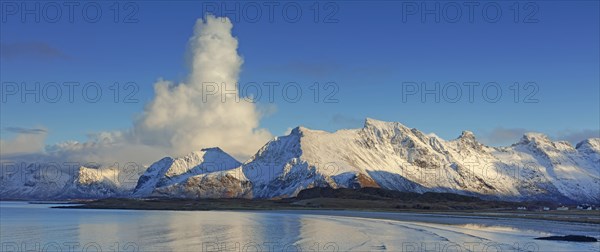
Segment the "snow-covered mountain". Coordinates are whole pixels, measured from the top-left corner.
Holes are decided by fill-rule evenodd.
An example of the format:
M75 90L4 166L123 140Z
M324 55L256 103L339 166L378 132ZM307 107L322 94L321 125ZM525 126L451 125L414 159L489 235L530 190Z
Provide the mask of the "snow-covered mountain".
M446 141L400 124L367 119L363 128L337 131L332 133L300 127L293 129L289 135L275 138L264 146L248 161L241 166L214 172L207 172L181 183L172 183L166 188L159 189L153 194L186 197L240 197L271 198L295 196L300 190L318 186L327 186L335 188L376 187L395 190L419 192L448 192L511 200L550 200L592 202L600 202L600 139L588 139L574 147L566 142L553 142L542 134L528 133L517 143L511 146L498 148L486 146L478 142L472 132L465 131L457 139Z
M93 167L79 166L74 166L68 162L64 163L51 162L45 163L2 163L3 171L0 175L0 194L2 199L36 199L40 200L53 199L94 198L121 197L128 197L133 189L131 179L137 179L139 176L135 170L130 170L125 171L116 167L103 167L97 166Z
M137 174L137 169L127 169L124 171L116 167L89 167L81 166L74 175L72 180L68 181L64 187L62 192L59 196L59 198L65 198L69 199L74 198L97 198L120 197L129 197L134 184L131 180L135 178L139 178L140 174Z
M135 187L118 182L109 171L100 176L93 172L96 168L81 167L78 172L64 180L62 190L43 190L47 185L43 179L29 173L18 183L13 183L13 178L1 178L11 183L3 183L0 188L3 198L35 195L41 198L57 195L68 197L87 195L91 197L102 197L128 195L134 197L151 197L218 198L222 197L265 198L292 197L305 188L326 186L336 188L379 187L394 190L417 192L449 192L505 200L546 200L600 203L600 138L586 139L574 147L567 142L553 141L539 133L526 133L518 143L505 147L491 147L479 143L473 133L465 131L456 139L448 141L405 126L399 123L367 119L363 128L329 132L298 127L286 136L277 137L266 144L251 158L242 164L218 148L204 149L179 158L166 157L152 164L139 179Z
M207 186L203 182L206 174L211 174L211 178L220 172L230 170L242 164L219 148L208 148L197 152L193 152L186 156L177 158L166 157L152 164L140 178L133 192L133 197L163 196L182 197L207 196L211 196L215 187L209 186L207 191L202 190ZM193 188L185 187L189 184L194 184Z

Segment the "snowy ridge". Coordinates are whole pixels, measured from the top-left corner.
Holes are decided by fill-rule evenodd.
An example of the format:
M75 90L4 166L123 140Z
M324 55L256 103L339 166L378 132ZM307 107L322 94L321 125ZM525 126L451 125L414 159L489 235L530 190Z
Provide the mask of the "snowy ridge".
M2 199L50 199L55 198L62 193L62 190L73 175L60 169L56 169L54 163L36 163L22 164L14 164L3 165L3 170L0 176L0 195Z
M327 186L335 188L378 187L395 190L419 192L450 192L496 199L517 200L549 200L591 202L600 202L600 187L598 139L585 140L575 148L566 142L552 142L546 136L536 133L527 133L518 144L500 148L486 146L478 142L472 132L464 131L457 139L446 141L410 128L398 123L366 119L363 129L340 130L333 133L299 127L295 128L289 135L275 138L258 151L250 160L235 170L235 188L243 188L238 193L216 194L221 198L229 195L251 197L247 191L251 185L251 196L258 198L274 198L295 196L300 190L317 186ZM203 192L197 191L192 197L216 197L204 186ZM211 174L207 174L200 183L209 183Z
M240 167L233 169L190 176L185 180L181 182L155 188L152 195L160 197L195 198L252 198L252 186L248 179L244 177Z
M25 168L25 174L3 173L0 188L3 198L113 197L117 196L148 197L217 198L272 198L293 197L303 189L317 187L348 188L371 187L414 192L450 192L493 199L514 200L548 200L564 202L577 202L600 203L600 138L586 139L575 146L563 141L551 141L547 136L537 133L526 133L519 142L507 147L492 147L481 144L472 132L464 131L458 138L447 141L396 122L386 122L367 118L363 128L329 132L299 127L293 129L289 135L274 138L263 146L252 158L242 164L218 148L204 149L179 158L166 157L149 166L136 183L123 183L118 170L109 168L81 167L77 172L61 176L50 183L44 176L35 175L40 168L32 165Z
M194 182L197 178L191 178L203 174L230 170L242 164L219 148L208 148L197 152L193 152L183 157L177 158L166 157L152 164L140 178L133 192L133 197L147 197L152 195L155 190L160 189L158 194L163 196L170 195L171 191L181 193L181 188L173 187L173 185L181 185L190 184L186 181L190 179ZM177 197L177 194L172 195Z
M131 193L132 187L131 179L136 179L140 176L133 171L123 171L115 167L87 167L83 166L75 167L64 166L57 163L31 163L21 169L18 165L13 168L7 168L0 177L1 182L0 187L1 195L3 199L36 199L40 200L53 199L97 198L118 197L127 197Z
M126 174L122 174L118 168L112 167L89 167L81 166L74 175L72 180L67 182L62 193L57 197L62 198L97 198L120 197L127 197L129 194L131 189L131 183L127 183L127 178Z

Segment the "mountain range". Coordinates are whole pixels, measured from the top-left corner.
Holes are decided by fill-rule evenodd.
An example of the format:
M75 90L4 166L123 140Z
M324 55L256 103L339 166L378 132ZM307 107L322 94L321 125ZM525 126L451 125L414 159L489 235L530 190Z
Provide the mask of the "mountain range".
M247 161L241 163L218 147L199 150L182 157L166 157L152 164L142 173L132 175L132 180L138 183L124 183L119 177L119 170L111 167L81 167L76 171L49 182L47 178L36 173L45 164L31 164L18 173L2 172L0 191L3 199L45 199L131 197L137 198L154 197L195 198L277 198L294 197L302 190L315 187L348 188L372 187L409 192L447 192L484 198L514 201L537 200L564 202L600 203L600 138L589 138L574 146L564 141L551 141L547 136L537 133L527 133L515 144L505 147L491 147L478 142L473 133L465 130L457 139L447 141L396 122L386 122L367 118L361 129L347 129L329 132L298 127L293 129L290 134L272 139Z

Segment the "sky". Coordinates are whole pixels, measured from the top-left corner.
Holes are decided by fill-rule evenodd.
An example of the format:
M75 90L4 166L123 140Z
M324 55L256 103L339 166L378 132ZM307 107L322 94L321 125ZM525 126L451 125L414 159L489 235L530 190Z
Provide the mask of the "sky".
M168 141L185 138L185 131L224 131L235 125L242 133L229 135L239 140L237 144L218 134L212 139L200 132L187 141L207 141L206 145L224 143L229 149L240 148L243 142L253 142L250 149L297 126L333 131L344 128L361 128L366 117L397 122L449 140L458 137L463 130L471 130L483 142L492 145L507 145L516 142L524 132L542 132L554 139L575 143L588 137L600 137L600 7L598 1L480 2L404 1L290 2L218 2L170 1L124 2L106 1L86 3L32 1L23 3L3 2L0 11L1 38L0 77L2 88L0 131L4 152L26 152L71 141L89 142L108 131L110 136L125 135L147 144L168 134ZM148 120L159 110L150 108L160 100L155 87L160 82L194 84L192 76L222 62L198 63L203 69L196 69L198 60L220 59L222 52L238 54L240 66L224 66L237 84L237 91L244 99L236 106L221 111L221 124L204 125L195 121L205 110L179 104L166 108L189 109L190 118L179 117L168 123L169 130L140 136L140 126L148 131ZM238 44L225 51L219 46L209 49L192 45L197 20L206 18L207 13L228 17L231 27L222 27ZM171 91L164 93L168 99L185 100ZM224 120L249 122L239 124ZM252 151L240 150L242 156ZM238 56L230 55L235 63Z

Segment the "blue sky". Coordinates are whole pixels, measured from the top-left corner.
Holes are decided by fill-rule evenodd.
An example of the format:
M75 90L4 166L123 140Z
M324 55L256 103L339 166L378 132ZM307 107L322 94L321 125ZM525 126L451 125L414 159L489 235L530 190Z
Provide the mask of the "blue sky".
M226 15L234 20L233 33L239 40L239 52L244 59L240 81L242 86L250 83L279 82L281 86L297 82L304 94L297 103L286 101L278 87L271 103L264 95L257 104L266 114L260 125L279 136L289 128L301 125L311 128L329 130L361 127L365 117L397 122L450 139L457 137L462 130L469 130L495 144L505 144L524 131L535 131L566 139L576 136L597 136L600 125L600 36L599 3L595 1L558 1L536 2L531 6L519 5L519 18L515 23L514 2L493 2L503 10L496 23L485 19L480 10L486 2L475 8L474 21L470 23L466 15L467 8L461 5L462 17L455 23L447 22L454 17L452 6L447 6L448 15L442 13L438 23L431 14L421 21L421 2L354 1L327 5L320 1L318 22L314 22L314 0L299 3L302 14L297 22L291 22L282 15L282 4L275 8L273 23L267 15L267 7L261 4L263 15L253 23L253 7L239 1L240 8ZM58 23L48 22L55 13L41 13L39 24L31 14L22 22L20 10L15 14L3 7L0 33L2 46L1 79L6 100L0 104L2 139L14 137L17 128L42 128L48 131L47 144L71 140L84 141L89 133L127 129L153 95L153 84L160 78L183 81L188 73L186 48L194 23L212 2L166 1L136 2L127 8L121 2L119 20L115 22L112 2L101 2L102 15L96 23L87 22L77 10L73 22L69 22L64 5ZM71 103L64 94L58 103L34 102L31 95L23 102L18 95L6 95L8 83L24 83L32 88L37 81L43 86L53 82L61 83L73 81L81 83L96 82L104 93L98 102L87 102L77 93ZM407 88L414 87L434 89L437 81L443 95L437 103L431 94L421 99L422 89L408 95ZM134 82L138 88L131 103L121 102L128 91L123 89L126 82ZM110 87L115 81L121 84L119 102L115 102ZM468 88L463 83L477 82L472 103L468 97ZM335 83L335 95L327 103L322 101L334 88L324 89L326 83ZM317 81L320 85L319 102L315 102L312 86ZM406 7L417 2L417 14L406 15ZM494 88L503 90L497 102L493 102ZM482 88L492 81L492 88L485 98ZM122 19L133 10L132 23L124 23ZM461 86L462 97L455 99L454 89ZM427 2L431 8L437 3L443 8L446 2ZM520 83L515 103L515 82ZM215 15L223 15L220 5ZM227 2L234 9L236 2Z

